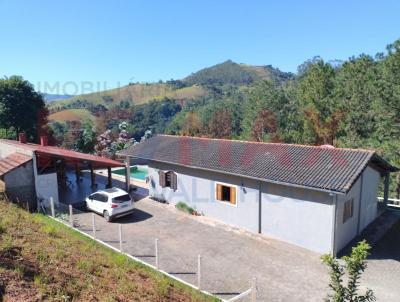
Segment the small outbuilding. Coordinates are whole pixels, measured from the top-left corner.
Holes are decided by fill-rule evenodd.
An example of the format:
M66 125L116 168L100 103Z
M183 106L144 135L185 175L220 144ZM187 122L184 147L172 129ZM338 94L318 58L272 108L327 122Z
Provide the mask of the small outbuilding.
M378 216L388 197L389 173L398 170L371 150L335 148L331 146L313 146L269 143L161 135L159 135L125 150L119 154L127 157L127 163L131 164L131 159L145 161L149 167L148 171L149 191L150 196L173 204L184 202L202 214L250 231L267 235L321 253L329 252L335 255ZM384 203L378 203L379 184L384 183Z
M81 170L86 169L90 171L91 179L91 185L95 188L96 183L94 170L99 169L108 169L108 187L112 186L111 168L124 166L120 162L99 156L72 151L57 147L47 145L47 137L41 137L41 144L36 144L28 143L24 134L20 133L18 141L12 140L0 139L0 184L3 188L4 193L12 200L18 200L28 204L30 210L35 210L38 205L38 200L48 201L51 196L56 204L60 201L60 193L68 191L71 186L71 180L67 175L67 170L72 170L76 176L74 181L79 182L81 178Z

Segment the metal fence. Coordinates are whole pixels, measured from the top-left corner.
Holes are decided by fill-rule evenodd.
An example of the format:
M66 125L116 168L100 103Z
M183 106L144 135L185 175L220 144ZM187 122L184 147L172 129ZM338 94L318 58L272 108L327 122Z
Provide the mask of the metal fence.
M91 238L117 252L121 253L135 261L139 262L163 274L188 286L204 293L204 294L214 296L214 295L204 290L202 286L203 278L202 272L203 268L202 261L202 256L198 254L196 266L197 267L196 276L196 284L192 284L172 274L160 269L159 238L149 238L149 241L153 240L154 255L151 256L154 258L153 264L145 261L124 251L124 238L123 225L118 223L117 234L114 234L113 238L118 238L117 242L113 241L115 246L108 241L101 240L98 235L99 229L98 215L94 213L86 213L86 215L91 215L90 226L88 225L87 220L83 223L80 220L80 214L84 214L85 210L83 205L75 205L59 203L56 204L52 197L48 200L41 200L39 207L39 211L72 228L82 234ZM222 299L218 297L221 301L227 302L242 301L246 301L244 300L255 302L257 298L257 282L254 277L250 282L249 288L236 296L229 299Z

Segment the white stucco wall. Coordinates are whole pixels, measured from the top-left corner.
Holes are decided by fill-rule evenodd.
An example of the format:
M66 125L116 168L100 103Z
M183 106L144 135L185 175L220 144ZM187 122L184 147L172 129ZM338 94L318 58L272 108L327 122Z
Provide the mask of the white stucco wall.
M377 200L379 189L379 184L381 176L379 172L371 167L367 167L363 174L363 184L362 201L362 205L360 219L360 232L366 227L376 218L378 210L377 205Z
M362 175L361 175L346 196L338 196L337 202L336 233L336 251L338 252L348 244L354 237L362 232L377 216L377 199L379 187L380 173L372 167L367 166ZM353 217L348 220L344 223L343 222L344 203L352 197L354 201L354 206Z
M357 234L358 222L359 204L360 198L361 180L362 178L360 177L353 186L347 195L338 195L337 199L336 220L336 234L335 238L336 244L336 251L338 252L345 247L347 243L351 241ZM344 223L343 224L344 206L345 202L353 198L353 216Z
M333 213L332 198L329 194L305 189L264 183L262 198L262 233L267 234L281 240L321 253L328 253L331 251L332 243Z
M168 170L172 168L170 166L157 163L149 166L148 173L152 180L154 187L150 184L149 194L154 197L166 199L169 203L175 204L181 201L186 203L197 211L207 216L224 222L228 224L243 228L253 232L258 232L258 197L257 182L247 179L243 179L230 175L226 175L218 173L208 172L180 167L174 167L173 171L177 174L178 187L175 192L169 188L161 188L159 185L159 179L158 170ZM228 203L216 200L215 183L220 182L237 186L237 205L234 206Z
M347 195L337 195L311 190L262 182L261 230L263 234L321 253L331 253L335 244L335 252L339 252L344 247L361 231L377 217L377 196L380 174L371 167L367 167ZM152 180L149 191L150 196L164 199L170 203L184 202L201 213L229 224L243 228L258 233L259 213L259 185L258 181L236 176L158 163L149 162L149 175ZM237 207L215 200L215 185L216 181L238 186L238 198ZM158 170L166 171L171 170L177 173L178 187L176 192L168 188L160 188ZM343 224L344 203L352 197L354 201L353 216ZM362 203L361 209L359 209L361 195ZM336 202L336 214L334 207ZM360 223L358 218L360 212Z
M153 182L153 187L150 183L150 196L162 198L174 204L182 200L201 213L229 224L243 228L256 233L258 232L259 214L259 181L234 176L179 167L171 169L177 174L178 190L175 192L169 188L160 188L158 170L168 171L172 166L158 163L149 164L149 175ZM272 184L262 183L262 233L321 253L330 252L332 241L332 229L333 221L332 198L329 194L308 190L294 188ZM215 200L215 182L221 182L238 186L238 198L237 207Z

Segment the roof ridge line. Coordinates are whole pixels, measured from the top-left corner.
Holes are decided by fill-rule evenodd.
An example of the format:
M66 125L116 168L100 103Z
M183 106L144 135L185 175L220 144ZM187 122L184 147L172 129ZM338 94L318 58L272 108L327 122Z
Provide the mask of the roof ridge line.
M304 144L284 143L262 142L251 141L221 138L198 137L195 136L179 135L161 134L157 134L157 136L171 137L182 138L186 138L202 140L226 141L233 142L248 143L252 144L267 145L288 146L294 146L310 148L319 149L329 149L321 146L309 145ZM359 151L371 153L376 153L376 150L372 149L358 148L352 148L334 147L334 149L338 150L342 150Z

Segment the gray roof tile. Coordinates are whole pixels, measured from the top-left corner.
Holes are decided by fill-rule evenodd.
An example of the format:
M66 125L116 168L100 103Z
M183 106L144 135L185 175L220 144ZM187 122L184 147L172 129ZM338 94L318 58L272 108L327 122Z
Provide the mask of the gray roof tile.
M286 144L263 143L178 136L158 135L142 143L133 146L119 153L123 155L157 161L232 174L258 179L269 182L273 182L296 186L300 186L319 190L343 193L347 193L364 168L372 161L384 170L391 171L396 169L377 156L374 150L348 149Z

